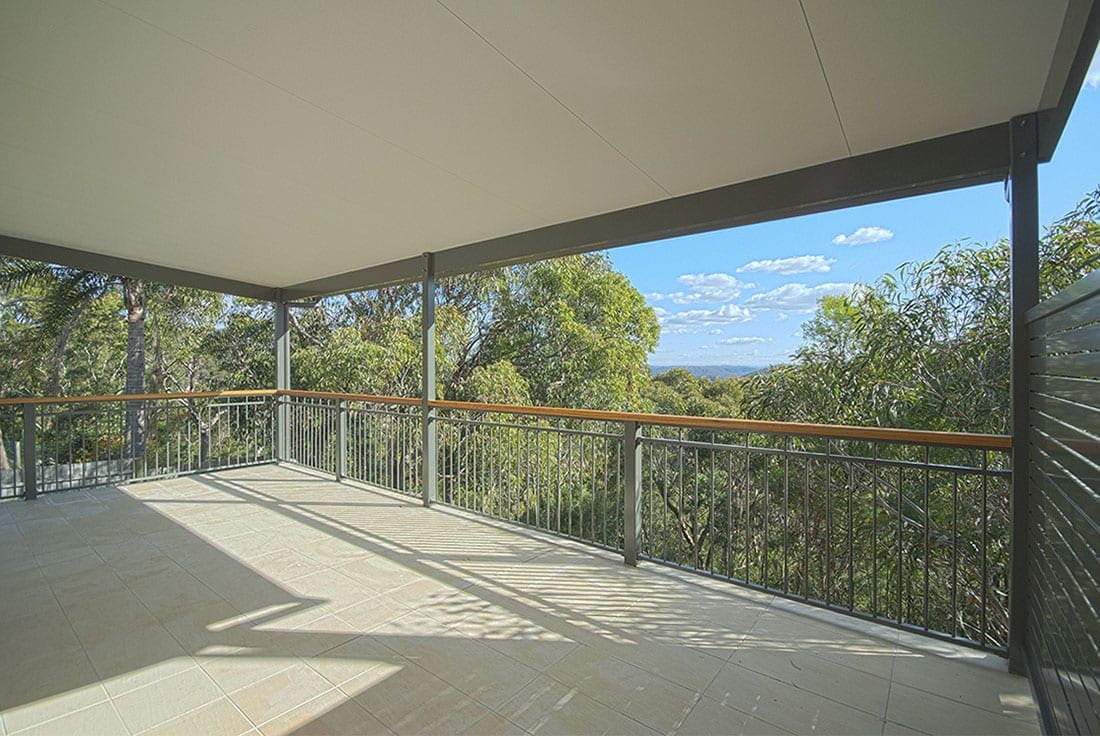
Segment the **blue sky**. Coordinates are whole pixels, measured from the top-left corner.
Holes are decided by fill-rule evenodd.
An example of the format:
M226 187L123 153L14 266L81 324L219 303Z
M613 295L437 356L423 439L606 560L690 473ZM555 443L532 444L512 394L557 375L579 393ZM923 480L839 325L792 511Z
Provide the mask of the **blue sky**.
M784 361L801 341L801 324L810 316L819 295L849 290L853 283L872 283L906 261L927 260L944 245L964 239L989 244L1007 236L1009 213L1001 183L616 249L609 253L616 268L628 276L656 310L662 323L661 342L649 358L653 365L698 365L731 364L762 366ZM1100 185L1100 53L1094 61L1053 160L1040 167L1040 217L1045 226L1070 211L1085 194Z

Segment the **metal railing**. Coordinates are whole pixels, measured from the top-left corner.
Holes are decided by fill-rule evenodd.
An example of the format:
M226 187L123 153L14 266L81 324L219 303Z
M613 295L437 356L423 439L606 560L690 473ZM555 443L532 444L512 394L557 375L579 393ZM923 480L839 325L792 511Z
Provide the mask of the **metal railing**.
M455 506L615 550L623 549L623 508L624 478L621 428L610 422L449 408L439 413L439 500Z
M1009 437L433 401L436 418L426 425L437 434L437 501L621 552L629 564L644 559L697 571L805 602L903 628L996 651L1005 649L1008 628L1007 583L1009 548ZM126 397L63 400L15 407L35 416L31 453L41 491L280 460L410 495L421 496L425 423L420 399L281 390L141 399L145 427L140 454L127 439L134 403ZM5 438L27 427L0 412ZM286 412L286 443L276 441L277 413ZM8 495L26 492L14 479L0 488ZM83 463L94 472L73 471Z
M629 562L645 559L708 574L794 599L925 634L1003 652L1007 641L1009 535L1010 439L1002 436L491 405L438 401L443 502L621 551Z
M1007 636L1008 502L1011 473L1004 448L942 446L907 442L653 427L639 440L642 459L642 556L701 571L814 604L948 638L967 640L987 648L1003 649Z
M4 438L0 471L0 499L62 490L105 485L138 479L154 479L201 471L265 463L273 460L273 421L274 391L246 391L238 392L205 392L125 397L103 396L0 401L0 432Z
M416 496L421 494L421 417L419 400L350 394L346 395L304 391L283 391L279 397L290 415L290 436L285 460L337 476Z

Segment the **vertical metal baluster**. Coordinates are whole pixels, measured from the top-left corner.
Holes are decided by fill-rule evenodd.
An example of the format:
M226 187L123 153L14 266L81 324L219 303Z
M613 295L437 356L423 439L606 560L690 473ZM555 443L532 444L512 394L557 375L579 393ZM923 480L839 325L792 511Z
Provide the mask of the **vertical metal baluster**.
M189 415L186 426L187 440L188 447L187 454L187 468L188 472L192 472L194 468L194 449L192 431L193 433L193 424Z
M96 483L100 482L100 414L98 410L93 410L92 418L93 422L93 455L95 466L94 474Z
M725 576L732 579L732 552L734 535L733 534L733 495L734 491L733 478L733 450L726 450L727 468L726 466L727 506L727 521L725 547Z
M522 453L524 461L523 466L520 470L522 482L519 497L523 504L523 514L525 523L530 524L531 514L531 500L533 491L532 484L533 478L531 457L530 426L531 418L523 418L524 423L517 427L517 433L516 438L520 451L517 456Z
M872 525L872 616L877 618L879 614L878 603L878 587L877 582L878 560L878 515L877 511L878 499L878 450L877 443L872 442L872 495L871 499Z
M848 556L848 610L854 610L854 517L853 511L854 495L854 469L852 461L847 461L848 479L847 516ZM850 455L849 447L844 447L844 455Z
M763 587L769 587L770 575L770 561L769 557L770 533L770 457L766 452L763 456L763 487L764 491L763 502L764 511L762 544L761 549L761 579ZM786 592L787 586L786 576L787 552L786 526L787 522L786 501L786 495L784 495L783 520L784 539L783 544L783 562L784 578L783 582L784 592Z
M952 569L952 635L958 637L958 525L959 489L959 480L958 471L954 471L952 487L952 559L951 563Z
M491 434L491 427L485 427L479 431L480 461L480 486L479 501L482 514L489 514L491 507L491 497L490 464L491 454L489 449Z
M670 530L672 523L671 515L665 502L671 492L670 467L671 467L670 452L669 446L667 444L663 446L663 459L662 464L664 481L663 486L661 510L662 526L662 535L664 543L663 559L669 562L670 558L669 541L671 537Z
M526 443L534 460L528 463L528 471L532 488L532 493L528 495L527 509L529 519L528 523L534 526L538 526L539 520L539 502L540 498L539 483L539 445L541 420L536 416L528 427Z
M562 505L561 470L561 444L562 440L561 427L561 423L559 420L558 425L559 430L556 437L556 448L554 462L556 482L556 501L557 505L556 512L556 531L560 534L562 531L562 519L561 515Z
M745 433L745 465L743 506L744 510L744 522L742 527L744 535L744 578L745 582L751 582L750 571L751 528L750 523L750 498L751 434Z
M653 508L653 497L655 482L652 469L652 460L654 449L652 445L642 442L640 449L642 456L641 464L642 468L642 515L641 519L642 527L640 557L651 556L652 526L655 522L652 512Z
M497 452L495 469L496 473L497 505L497 511L496 515L501 518L505 518L505 499L506 495L505 484L504 462L506 457L504 453L505 435L504 427L501 425L496 426L496 438ZM502 424L507 419L502 416L501 420Z
M981 486L982 494L981 515L981 581L980 642L983 646L988 644L987 622L988 600L988 459L989 450L980 450L982 457L982 477Z
M782 510L783 558L782 563L783 591L789 594L789 490L790 468L791 438L786 434L783 438L783 497ZM767 462L765 468L765 482L767 487Z
M590 444L591 458L591 485L590 518L590 528L589 533L593 542L597 541L596 518L596 504L597 484L596 480L597 470L597 438L593 437Z
M803 575L802 592L805 599L809 598L810 589L809 584L809 559L810 535L810 474L812 459L807 457L804 463L803 502L803 535L804 539L803 550Z
M535 420L531 426L528 437L535 442L535 450L531 451L532 458L531 465L531 482L535 488L535 496L533 496L533 502L532 509L535 514L535 521L533 521L533 526L539 526L539 503L541 496L539 489L540 478L539 447L540 428L542 420L535 416Z
M904 563L903 552L904 506L903 486L904 482L903 466L898 466L897 489L897 574L896 607L896 621L903 622L903 567Z
M584 495L586 476L592 469L586 467L586 441L593 441L595 439L581 435L579 443L577 460L578 462L578 471L577 490L578 494L577 511L578 530L577 535L579 539L585 539L584 524L585 518Z
M923 584L923 623L925 630L929 630L929 603L930 549L930 519L929 496L929 476L930 450L929 446L925 444L924 449L923 488L923 520L924 528L923 543L924 547L923 554L924 569Z
M693 496L692 509L693 531L700 518L699 495L699 479L701 468L699 448L695 447L692 451L693 462L692 463L692 476ZM693 567L702 569L702 548L700 544L695 557L691 563Z
M710 499L710 510L708 519L709 523L709 548L706 558L710 559L711 563L707 565L708 572L713 573L713 551L715 547L716 540L715 509L715 500L716 490L715 477L716 463L714 446L710 450L710 472L708 488ZM714 444L714 434L712 433L711 437L712 445Z
M466 507L470 510L476 512L480 502L481 489L479 479L481 460L481 453L480 448L481 434L480 427L476 424L470 424L471 431L467 438L468 455L467 455L469 467L468 474L469 481L467 485ZM472 414L469 418L475 422L479 422L479 418Z
M826 438L825 480L826 490L826 556L824 576L825 582L825 601L827 606L832 606L832 595L834 584L832 558L832 538L833 516L831 485L831 448L832 442L831 438Z
M511 430L511 439L515 464L515 481L512 495L513 501L513 510L510 517L518 521L522 502L525 505L527 489L526 468L523 463L523 456L525 445L522 439L524 417L520 416L513 417L514 424Z
M73 443L75 436L75 428L76 418L73 412L73 407L69 405L68 410L69 419L68 428L68 454L66 462L70 470L70 486L74 487L71 476L74 467L73 456Z
M542 457L541 453L542 431L542 425L543 421L540 417L536 417L531 433L534 450L533 479L535 492L534 497L534 526L541 528L542 514Z
M679 464L678 483L679 490L678 501L678 507L683 514L684 504L684 457L683 436L683 427L678 428L678 460ZM681 535L677 533L677 562L683 565L683 559L684 555L679 552L683 547L684 543Z
M616 505L608 503L611 491L610 472L612 448L611 447L612 440L605 439L604 444L605 450L604 455L605 473L604 471L605 484L602 503L603 515L602 526L603 530L602 537L602 543L608 546L612 546L609 542L607 526L609 514L618 509Z
M515 417L507 416L502 419L502 424L500 428L500 437L502 452L498 471L501 497L501 517L510 520L514 518L513 491L516 484L514 478L509 477L512 470L512 464L508 461L516 456L512 444L512 423Z
M480 443L481 490L479 494L481 509L481 513L486 514L490 513L491 503L491 496L490 465L491 455L489 450L491 434L491 427L486 427L479 432L480 438Z

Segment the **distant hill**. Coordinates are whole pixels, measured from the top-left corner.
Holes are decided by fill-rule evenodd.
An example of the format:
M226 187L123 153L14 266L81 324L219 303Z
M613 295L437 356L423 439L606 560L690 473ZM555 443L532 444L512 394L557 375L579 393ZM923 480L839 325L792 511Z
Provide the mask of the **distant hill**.
M726 378L746 375L765 369L760 366L730 365L692 366L685 365L681 366L664 366L650 365L651 375L656 375L667 371L673 368L684 368L696 377L717 378Z

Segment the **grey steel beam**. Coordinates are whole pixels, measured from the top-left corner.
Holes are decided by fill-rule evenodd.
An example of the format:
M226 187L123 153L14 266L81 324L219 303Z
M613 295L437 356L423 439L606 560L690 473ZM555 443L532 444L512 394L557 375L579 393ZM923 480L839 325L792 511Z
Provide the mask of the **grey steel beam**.
M264 300L273 300L275 290L270 287L118 257L111 256L4 235L0 234L0 255L22 258L81 269L163 283Z
M1038 128L1038 162L1043 163L1051 159L1066 125L1087 74L1088 69L1100 43L1100 2L1093 0L1071 0L1068 6L1061 36L1056 47L1054 60L1047 83L1049 90L1044 92L1043 105L1055 104L1039 113ZM1054 104L1052 96L1058 98Z
M515 234L443 250L435 253L435 275L441 277L508 265L809 214L893 199L1003 180L1008 172L1008 122L895 148L847 158L807 168ZM421 271L414 259L408 259L287 287L288 298L324 295L417 280Z
M290 359L291 355L289 306L280 293L274 304L275 385L277 389L290 389ZM286 462L289 458L290 414L289 397L280 395L276 397L276 460Z
M283 290L288 298L295 299L322 296L327 296L370 288L379 288L392 285L416 282L421 278L423 267L423 258L418 256L403 259L349 272L296 284Z
M422 495L424 506L430 506L437 498L438 431L436 419L436 410L428 403L436 399L436 326L435 321L436 295L435 259L432 253L425 253L422 257L422 392L421 401L422 427Z
M1026 624L1028 616L1028 539L1030 531L1029 514L1030 439L1029 424L1029 354L1027 313L1039 302L1039 277L1038 148L1038 115L1028 115L1012 119L1010 141L1011 161L1009 181L1011 217L1011 391L1013 449L1012 466L1009 625L1008 649L1010 670L1023 674L1026 658Z

